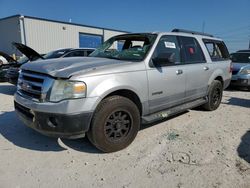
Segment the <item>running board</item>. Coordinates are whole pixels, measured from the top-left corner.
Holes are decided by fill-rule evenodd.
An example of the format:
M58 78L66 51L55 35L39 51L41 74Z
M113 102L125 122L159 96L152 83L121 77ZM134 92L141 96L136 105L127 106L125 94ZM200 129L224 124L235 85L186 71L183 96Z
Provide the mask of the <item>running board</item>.
M170 108L169 109L154 113L146 116L142 116L142 123L150 123L161 120L170 116L172 116L179 113L186 111L187 109L191 109L197 107L206 103L207 103L208 100L207 97L206 98L202 98L197 100L182 104L182 105L177 106Z

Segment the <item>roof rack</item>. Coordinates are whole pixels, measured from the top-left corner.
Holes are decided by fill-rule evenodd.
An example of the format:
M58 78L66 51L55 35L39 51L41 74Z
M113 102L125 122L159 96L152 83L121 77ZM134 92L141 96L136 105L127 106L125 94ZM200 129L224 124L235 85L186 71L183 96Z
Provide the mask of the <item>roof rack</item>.
M172 32L179 32L193 34L201 35L211 37L215 37L213 35L201 32L192 31L188 30L180 29L173 29Z

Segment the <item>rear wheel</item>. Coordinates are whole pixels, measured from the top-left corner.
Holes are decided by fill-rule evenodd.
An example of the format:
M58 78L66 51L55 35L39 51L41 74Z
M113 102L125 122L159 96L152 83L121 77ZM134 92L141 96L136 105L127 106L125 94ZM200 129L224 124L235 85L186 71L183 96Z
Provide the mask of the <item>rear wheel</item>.
M208 97L208 101L207 103L203 105L203 108L209 111L211 111L216 110L219 106L221 102L223 93L223 87L221 82L217 80L214 80L211 84L209 90Z
M101 150L105 152L114 152L122 149L128 146L135 138L139 130L140 124L140 114L138 109L136 105L130 100L124 97L118 96L112 96L103 100L98 106L95 112L92 120L91 127L87 134L88 137L91 143Z

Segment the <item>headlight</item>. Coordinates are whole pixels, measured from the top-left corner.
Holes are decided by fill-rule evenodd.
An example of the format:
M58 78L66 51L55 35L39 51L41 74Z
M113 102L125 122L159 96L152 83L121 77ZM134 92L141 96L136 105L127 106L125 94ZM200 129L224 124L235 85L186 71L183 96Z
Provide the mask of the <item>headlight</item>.
M55 80L51 91L49 100L52 102L57 102L66 99L73 99L86 97L86 84L82 82L65 80Z
M250 74L250 69L242 69L240 72L240 74L245 74L243 75L247 74Z

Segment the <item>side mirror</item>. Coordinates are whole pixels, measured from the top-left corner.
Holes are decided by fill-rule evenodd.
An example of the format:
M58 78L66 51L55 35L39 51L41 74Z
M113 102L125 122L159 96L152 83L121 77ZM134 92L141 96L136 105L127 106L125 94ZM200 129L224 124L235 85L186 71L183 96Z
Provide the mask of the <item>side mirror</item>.
M156 57L155 56L152 60L154 64L162 66L166 65L170 65L175 63L175 53L162 53L158 54Z

